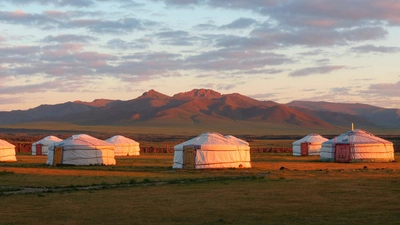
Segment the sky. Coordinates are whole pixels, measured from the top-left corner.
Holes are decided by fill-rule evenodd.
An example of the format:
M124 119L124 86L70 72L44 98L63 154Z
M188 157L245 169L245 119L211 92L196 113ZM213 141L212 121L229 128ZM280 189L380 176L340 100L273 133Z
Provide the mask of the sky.
M77 100L90 102L96 99L131 100L152 89L170 96L179 93L201 88L211 89L222 94L239 93L258 100L269 100L284 104L296 100L360 103L389 108L400 108L400 1L396 0L179 0L20 0L0 0L0 111L25 110L44 104L56 104Z

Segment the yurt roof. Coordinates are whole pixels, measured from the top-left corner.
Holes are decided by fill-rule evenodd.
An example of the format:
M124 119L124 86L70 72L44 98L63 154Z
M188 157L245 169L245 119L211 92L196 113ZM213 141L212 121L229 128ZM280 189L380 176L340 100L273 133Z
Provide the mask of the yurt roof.
M107 142L96 138L86 134L78 134L71 136L71 137L60 142L55 144L57 146L69 146L73 145L78 146L110 146L111 144Z
M107 142L116 145L114 144L118 144L135 145L139 145L139 143L129 138L125 137L121 135L116 135L112 137L104 141L106 141Z
M221 134L214 132L205 132L198 136L175 146L174 147L175 150L179 149L183 149L184 146L193 145L197 145L202 146L202 149L214 149L214 148L227 150L236 149L239 144L227 138Z
M55 142L59 142L63 140L55 136L48 136L34 143L33 144L33 145L40 144L50 144Z
M16 147L14 145L4 140L0 139L0 146L1 148L5 148Z
M372 144L376 143L387 144L394 144L391 142L376 136L370 133L360 129L354 129L356 130L351 130L344 133L327 141L327 142L324 143L328 143L332 144L334 143L355 144Z
M328 139L320 135L315 133L312 133L292 143L295 144L300 144L305 142L312 143L322 143L328 141Z
M243 140L232 135L225 135L225 139L226 138L233 141L237 143L237 144L246 145L247 145L248 147L249 143Z

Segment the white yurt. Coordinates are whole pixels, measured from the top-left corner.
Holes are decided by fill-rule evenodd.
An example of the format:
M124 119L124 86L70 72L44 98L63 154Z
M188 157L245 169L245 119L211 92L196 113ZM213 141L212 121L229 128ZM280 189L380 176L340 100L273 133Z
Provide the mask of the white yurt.
M55 136L48 136L32 144L32 155L48 155L48 147L53 143L62 141L63 140Z
M212 132L206 132L194 138L174 146L174 161L173 168L192 168L196 169L215 168L251 168L250 157L250 148L247 142L232 136L228 138L218 133Z
M354 130L348 131L323 143L320 154L320 160L323 161L346 162L355 162L359 161L376 162L390 162L394 161L394 152L393 143L384 139L378 137L372 134L360 129L356 129Z
M74 135L69 138L57 143L50 145L49 150L49 157L51 154L53 158L51 161L48 157L47 164L54 165L115 165L116 161L114 155L114 146L111 144L102 140L93 137L86 134L77 134L79 135ZM51 150L54 152L50 154Z
M140 150L139 143L129 138L125 137L121 135L116 135L106 140L105 141L115 146L115 156L131 156L140 155Z
M314 133L312 133L292 143L292 147L293 155L296 156L318 155L320 154L321 146L322 148L322 143L328 141L328 139L318 134Z
M12 144L4 140L1 140L0 138L0 162L13 162L17 161L16 158L15 146Z

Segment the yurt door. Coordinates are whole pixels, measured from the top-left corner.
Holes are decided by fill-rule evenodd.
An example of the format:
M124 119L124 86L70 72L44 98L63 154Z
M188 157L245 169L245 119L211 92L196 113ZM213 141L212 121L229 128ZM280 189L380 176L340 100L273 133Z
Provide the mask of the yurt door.
M60 164L62 164L63 152L63 147L59 146L57 147L55 147L54 151L53 162L53 166Z
M309 154L309 143L305 142L304 142L302 143L301 144L301 156L308 156Z
M42 146L44 145L40 144L36 144L36 155L42 155Z
M351 157L350 150L350 145L348 144L336 144L335 147L335 156L334 161L337 162L350 162L350 155Z
M183 152L183 168L186 169L194 169L195 167L195 151L193 146L185 146Z

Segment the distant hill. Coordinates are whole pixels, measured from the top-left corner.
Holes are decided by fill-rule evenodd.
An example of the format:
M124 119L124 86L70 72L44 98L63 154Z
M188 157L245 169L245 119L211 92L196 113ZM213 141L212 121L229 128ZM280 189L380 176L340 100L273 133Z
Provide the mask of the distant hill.
M373 106L365 104L361 104L357 103L353 104L349 103L342 103L320 102L298 101L293 101L293 102L286 104L290 107L297 109L297 110L306 112L324 120L330 123L334 123L338 125L343 122L350 121L360 124L372 126L383 127L400 127L400 109L390 109Z
M353 104L322 102L294 101L287 104L281 104L271 101L259 101L238 93L224 94L208 89L196 89L186 92L178 93L172 96L166 95L151 89L135 99L125 101L104 99L97 99L92 102L75 101L52 105L43 105L27 110L18 110L7 112L0 112L0 124L15 124L29 122L54 121L82 125L106 125L149 124L156 125L162 123L172 126L176 124L184 125L209 124L216 124L220 123L227 124L245 121L286 126L328 129L335 127L348 127L352 122L364 127L379 128L392 128L400 126L400 109L387 109L364 104Z

